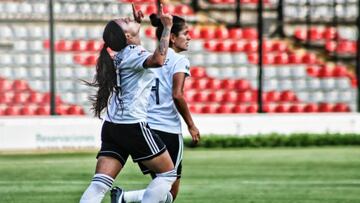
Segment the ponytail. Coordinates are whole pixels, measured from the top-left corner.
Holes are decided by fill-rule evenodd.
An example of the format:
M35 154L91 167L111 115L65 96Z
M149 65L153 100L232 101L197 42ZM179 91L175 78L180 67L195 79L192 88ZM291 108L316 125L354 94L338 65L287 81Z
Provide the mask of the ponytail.
M103 48L101 50L100 55L98 58L96 66L96 74L92 83L86 83L90 86L98 88L96 95L91 96L90 99L95 116L101 118L100 116L103 109L107 107L108 103L108 100L114 89L117 85L116 71L113 60L107 50L108 45L104 44Z
M109 97L113 94L118 95L121 91L121 87L117 87L117 77L116 68L113 60L109 53L108 54L107 48L110 48L114 51L120 51L127 46L127 40L124 32L118 24L112 20L113 21L109 21L105 27L103 35L104 45L97 60L96 69L96 74L92 82L83 81L89 86L98 88L97 93L89 98L92 104L92 109L95 116L101 118L101 114L104 109L107 108L108 104Z

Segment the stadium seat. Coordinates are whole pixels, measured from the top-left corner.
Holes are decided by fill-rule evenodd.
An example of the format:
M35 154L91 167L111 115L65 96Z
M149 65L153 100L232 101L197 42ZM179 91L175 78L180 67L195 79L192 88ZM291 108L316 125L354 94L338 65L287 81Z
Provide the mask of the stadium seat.
M84 113L83 109L79 106L75 105L71 105L70 108L69 106L66 112L66 114L71 115L84 115Z
M215 105L211 104L208 104L204 105L201 109L201 113L208 114L212 114L216 113L217 108L219 108Z
M315 104L306 104L304 107L303 111L307 113L312 113L320 111L318 110L318 106Z
M231 110L233 114L234 113L246 113L246 106L242 104L237 104L239 105L234 105Z
M235 103L237 100L237 93L233 91L227 91L229 92L225 92L222 96L222 100L220 100L224 103Z
M216 90L219 90L221 86L221 80L217 79L209 79L207 80L206 89Z
M327 113L328 112L332 112L333 106L331 104L327 103L320 103L319 106L318 111L321 112Z
M206 72L205 68L197 66L194 66L190 68L190 73L192 78L199 78L206 77Z
M291 113L300 113L304 112L304 106L300 104L293 104L289 107L288 111Z
M205 102L207 101L208 93L204 92L198 92L194 94L193 99L194 102Z
M216 113L223 114L233 113L232 112L233 106L225 104L221 105L216 108Z
M210 102L220 102L222 101L224 92L217 91L214 91L210 92L207 96L207 101Z
M253 97L254 99L252 92L250 91L245 91L243 92L238 92L236 100L237 103L247 103L252 102L254 101Z

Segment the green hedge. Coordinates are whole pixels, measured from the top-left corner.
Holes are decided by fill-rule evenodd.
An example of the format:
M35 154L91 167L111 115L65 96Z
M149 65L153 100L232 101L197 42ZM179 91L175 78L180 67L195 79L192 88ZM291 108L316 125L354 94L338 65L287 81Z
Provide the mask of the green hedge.
M294 147L317 146L331 146L340 145L344 146L349 145L360 145L360 134L296 134L288 135L272 134L267 135L263 135L241 136L218 136L214 135L202 136L201 141L197 145L193 145L190 137L185 138L184 141L186 147L200 147L209 148L248 147Z

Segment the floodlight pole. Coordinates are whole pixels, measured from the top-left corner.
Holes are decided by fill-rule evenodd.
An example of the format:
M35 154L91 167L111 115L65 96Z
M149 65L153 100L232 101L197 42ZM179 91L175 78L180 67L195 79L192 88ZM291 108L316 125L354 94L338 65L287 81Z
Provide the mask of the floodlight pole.
M56 90L55 83L55 65L54 60L55 56L54 39L54 26L53 7L53 0L49 0L49 34L50 40L49 45L50 43L49 61L50 67L49 65L50 87L50 115L56 115L56 100L55 95Z
M263 113L263 104L262 97L263 89L262 85L263 79L263 45L262 47L263 41L263 0L260 0L258 3L258 21L257 25L258 35L258 43L259 41L258 50L258 95L257 99L258 107L258 113Z

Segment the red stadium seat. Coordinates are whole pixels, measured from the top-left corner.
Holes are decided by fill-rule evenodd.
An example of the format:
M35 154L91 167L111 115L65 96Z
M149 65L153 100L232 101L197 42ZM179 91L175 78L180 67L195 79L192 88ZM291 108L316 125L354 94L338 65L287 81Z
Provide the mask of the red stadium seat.
M196 93L195 93L193 97L193 101L198 102L206 102L208 97L208 93L202 92L198 92Z
M173 12L169 12L171 13L175 13L176 15L185 16L193 15L194 13L194 12L190 6L183 4L178 4L180 5L176 5Z
M101 50L101 49L103 45L103 43L99 41L91 40L87 42L86 49L88 51L97 51Z
M218 79L208 79L206 86L207 89L218 90L220 89L221 85L221 81Z
M221 81L221 89L227 90L231 90L235 88L235 80L229 79L225 79Z
M255 40L251 40L253 41L250 41L244 45L244 51L249 53L254 52L256 52L258 49L258 42Z
M303 105L299 104L292 104L289 108L289 112L294 113L299 113L304 112L304 109Z
M209 113L211 114L216 113L217 106L215 105L209 104L204 105L201 109L201 113L205 113L205 114Z
M199 39L200 37L200 29L199 29L196 27L190 27L189 30L189 34L192 40L193 39Z
M43 105L49 105L50 103L50 95L51 97L50 93L45 93L43 96L41 103ZM55 100L56 105L59 105L63 103L60 97L61 96L56 95Z
M39 106L35 111L35 115L50 115L50 110L49 106Z
M200 37L203 39L213 39L214 37L214 30L212 28L208 27L202 27L200 30Z
M24 80L14 80L12 85L12 89L15 91L25 91L29 90L29 88L28 83Z
M203 78L199 79L193 80L192 85L192 89L199 90L207 89L206 88L207 82L207 78Z
M76 105L70 105L72 106L68 107L66 114L71 115L84 115L84 111L80 106Z
M145 30L145 35L149 38L155 39L156 37L156 30L152 27L147 27Z
M90 66L96 65L98 56L96 55L90 55L86 57L85 64L83 65Z
M230 51L230 44L222 41L220 41L216 43L215 51L218 52L226 52Z
M195 113L201 113L202 108L203 107L197 104L190 104L189 107L190 112Z
M277 41L273 43L271 47L271 51L280 52L285 52L287 50L287 46L284 42L280 41Z
M28 98L27 103L31 103L33 104L37 103L41 103L41 102L43 99L43 95L41 93L35 92L31 92Z
M318 112L319 110L318 106L315 104L306 104L303 110L305 112L309 113Z
M228 91L230 92L225 92L222 97L222 102L224 102L235 103L237 100L237 93L233 91Z
M275 64L281 64L279 65L283 64L287 64L289 60L288 59L288 55L285 53L281 53L277 55L276 55L274 60Z
M20 92L16 92L14 95L12 102L14 104L23 104L27 103L27 102L29 95L28 93Z
M215 38L220 39L225 39L229 38L229 33L227 29L223 27L219 27L215 28L214 34Z
M245 43L243 42L245 41L234 41L230 46L230 51L233 52L240 52L244 50Z
M336 65L334 69L333 68L332 76L337 77L346 77L347 73L347 69L346 66L340 65Z
M25 105L27 106L22 106L24 107L20 108L19 114L22 115L35 115L36 113L35 114L36 108L36 106L30 105Z
M78 64L83 65L86 63L86 56L81 54L77 54L73 56L73 61Z
M0 104L11 104L13 100L14 94L14 92L10 91L2 91L4 92L0 92Z
M308 66L306 70L308 75L314 77L318 77L319 73L319 69L321 69L317 66Z
M250 88L250 84L247 80L239 79L240 80L236 80L234 86L235 90L240 91L246 91L252 89Z
M68 107L69 106L60 104L56 106L55 111L57 115L66 115L67 113Z
M234 39L241 39L242 37L242 29L240 28L233 28L229 30L229 38Z
M0 78L0 92L4 91L4 92L11 89L12 86L12 82L5 79Z
M319 70L318 75L318 77L324 78L325 77L331 77L333 72L333 71L331 67L324 65L326 66L322 66Z
M282 93L281 91L280 97L280 101L285 102L293 102L297 101L297 98L295 94L293 93L295 92L289 91L283 91Z
M294 33L295 38L302 41L306 40L307 36L307 34L306 30L305 30L302 28L297 28Z
M274 54L270 53L265 53L263 56L263 64L274 64L275 62L275 58Z
M252 91L246 91L242 92L239 92L237 96L237 102L240 103L245 103L252 102L253 100L253 95Z
M223 94L225 93L218 91L212 91L214 92L210 92L207 96L207 101L210 102L221 102L223 98Z
M222 114L226 113L229 114L227 113L232 113L232 106L230 105L223 104L216 108L216 113L218 113Z
M320 103L319 106L318 111L321 112L332 112L333 106L331 104L327 103Z
M263 96L264 102L276 102L280 100L280 92L273 91L269 91L269 92L264 93L264 98Z
M252 40L256 40L258 38L258 34L256 29L254 28L243 28L242 32L244 40L245 39Z
M316 62L316 55L312 53L307 53L305 54L304 54L302 58L302 62L306 64L315 64Z
M310 28L308 32L309 32L310 36L310 40L313 41L321 40L322 38L322 32L318 29L320 28L315 27L311 27L313 28Z
M279 104L275 107L274 111L277 113L285 113L289 111L289 107L286 105L282 104Z
M246 107L248 107L242 104L238 104L240 105L236 105L232 107L232 113L246 113Z
M302 58L299 54L293 53L292 53L288 55L288 63L295 64L300 64L302 62Z
M16 106L8 106L4 111L4 115L13 116L20 115L20 107Z
M197 66L194 66L190 68L191 77L194 78L199 78L206 77L206 72L205 68Z
M209 40L204 43L204 48L209 51L215 51L217 46L217 41L213 40Z
M337 36L337 32L336 28L332 27L328 27L324 29L322 34L322 38L326 39L327 40L332 40L336 38Z
M56 42L55 43L55 50L61 52L70 51L72 48L72 42L68 40L60 40Z
M246 107L246 113L257 113L258 109L258 106L256 104L252 104Z
M350 109L346 104L342 103L338 103L334 105L332 111L335 112L350 112Z
M74 40L72 44L72 46L71 50L74 51L85 51L87 49L87 45L86 41L80 40Z

